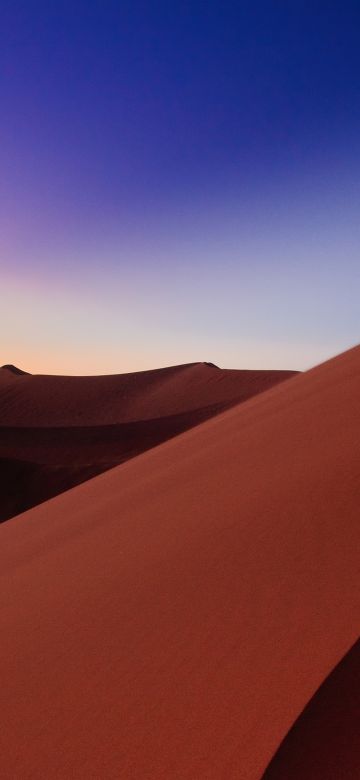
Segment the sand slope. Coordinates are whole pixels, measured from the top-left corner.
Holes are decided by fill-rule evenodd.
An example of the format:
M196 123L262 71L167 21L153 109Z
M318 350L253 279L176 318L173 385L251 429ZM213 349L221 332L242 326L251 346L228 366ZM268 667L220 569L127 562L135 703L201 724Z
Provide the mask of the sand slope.
M7 519L188 429L226 408L292 376L293 372L271 371L228 371L203 363L115 376L85 377L34 376L22 372L14 366L3 367L0 371L0 521Z
M360 352L357 348L324 365L279 386L4 524L0 530L2 702L6 715L1 734L2 773L6 777L37 778L157 778L254 780L260 777L284 737L313 694L358 638L360 606L358 575L360 564L359 504Z

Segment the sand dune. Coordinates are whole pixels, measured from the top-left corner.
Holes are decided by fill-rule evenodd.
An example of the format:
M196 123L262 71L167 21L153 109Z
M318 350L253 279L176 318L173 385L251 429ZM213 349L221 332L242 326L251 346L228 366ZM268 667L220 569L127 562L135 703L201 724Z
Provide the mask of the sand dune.
M1 732L2 775L11 778L155 778L259 780L287 733L326 678L346 690L334 669L358 638L360 606L358 582L360 551L359 504L360 352L358 348L227 411L1 526L0 535L2 614L2 705L6 715ZM325 726L315 712L311 723L320 744ZM295 777L308 778L305 765ZM337 706L331 693L329 707Z
M0 368L0 520L5 520L194 426L223 410L291 376L294 372L270 371L237 371L221 370L210 364L200 363L166 369L114 376L84 377L31 376L12 366Z
M294 371L269 371L225 370L208 363L195 363L161 369L117 375L93 376L56 376L24 374L14 367L0 369L0 374L11 383L11 392L0 395L0 425L13 426L33 426L37 427L87 425L110 425L169 416L219 404L230 405L244 400L294 375Z

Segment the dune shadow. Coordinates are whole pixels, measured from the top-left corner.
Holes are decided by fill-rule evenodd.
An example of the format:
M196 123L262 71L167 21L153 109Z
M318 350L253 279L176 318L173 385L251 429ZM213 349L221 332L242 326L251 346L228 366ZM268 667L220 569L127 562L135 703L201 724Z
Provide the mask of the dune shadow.
M360 702L360 639L329 675L314 695L284 739L264 774L261 780L354 780L360 777L360 751L359 728Z

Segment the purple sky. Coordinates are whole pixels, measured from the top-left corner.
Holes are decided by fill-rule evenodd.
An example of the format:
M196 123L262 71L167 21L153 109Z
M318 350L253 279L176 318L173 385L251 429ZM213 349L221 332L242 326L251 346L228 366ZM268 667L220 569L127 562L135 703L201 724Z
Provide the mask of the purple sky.
M51 6L48 2L4 2L0 38L0 98L2 107L0 205L1 363L11 362L33 372L76 373L121 372L205 359L225 367L306 368L356 343L359 337L360 263L360 58L359 47L360 9L357 3L275 3L123 2L92 0Z

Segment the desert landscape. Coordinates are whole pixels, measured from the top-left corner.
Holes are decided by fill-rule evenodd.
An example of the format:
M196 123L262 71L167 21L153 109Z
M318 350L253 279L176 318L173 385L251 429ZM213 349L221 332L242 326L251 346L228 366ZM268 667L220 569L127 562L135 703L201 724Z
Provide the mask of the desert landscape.
M2 775L7 778L240 778L244 780L357 778L359 763L356 714L360 704L359 598L359 431L360 353L359 346L307 372L299 374L227 371L202 363L124 376L87 378L29 376L7 367L2 369L1 431L10 430L2 445L7 460L41 465L42 455L70 473L72 448L82 464L86 455L102 473L47 501L38 491L38 474L31 494L31 470L26 474L29 500L44 502L1 524L2 629L1 658L3 707L6 715L1 734ZM16 472L13 477L8 496L16 494ZM66 489L65 483L53 482L54 493ZM90 435L78 436L83 425ZM109 426L117 435L104 435Z
M285 371L244 371L221 370L212 364L201 363L114 376L75 377L49 376L32 376L11 365L0 368L0 483L1 487L0 522L19 513L168 439L220 412L290 377L297 372Z
M5 0L1 5L0 44L0 337L0 780L360 780L360 45L360 4L346 0L325 3L111 0L63 0L59 3Z

